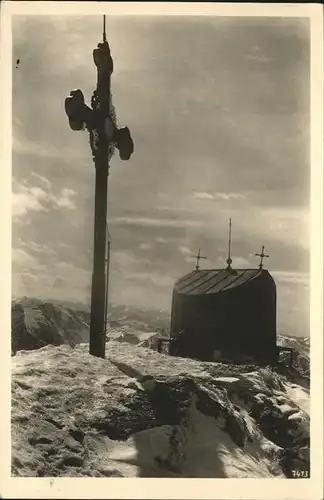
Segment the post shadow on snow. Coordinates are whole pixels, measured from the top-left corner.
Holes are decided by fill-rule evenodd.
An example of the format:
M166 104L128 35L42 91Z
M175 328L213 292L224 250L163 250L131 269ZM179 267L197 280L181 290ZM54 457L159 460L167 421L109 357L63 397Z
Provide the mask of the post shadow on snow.
M132 449L136 448L136 455L120 457L116 460L136 466L138 477L210 477L227 478L228 474L222 461L224 454L234 456L240 448L243 452L248 447L248 453L255 462L259 461L258 449L253 446L255 438L253 430L249 430L240 408L231 403L224 392L210 381L185 374L152 376L144 376L137 370L125 363L113 361L114 365L130 379L131 385L136 391L126 394L121 407L111 409L94 427L112 440L125 441L130 438L133 442ZM288 470L297 464L306 466L299 461L297 447L309 448L309 439L298 437L298 432L291 434L292 429L286 416L280 412L270 397L256 399L248 386L240 388L240 398L251 406L250 410L251 416L264 436L284 451L283 456L277 456L273 464L275 469L269 473L276 475L284 471L289 478ZM185 456L185 449L189 453L188 448L197 451L197 468L195 468L194 456ZM139 432L154 428L160 428L156 434L144 433ZM172 432L160 446L164 431ZM215 418L215 434L212 426ZM207 469L203 471L203 459ZM203 415L213 418L204 420ZM199 449L199 439L203 440ZM221 438L218 444L217 435ZM203 451L199 459L199 451ZM209 468L209 460L213 464ZM251 477L255 477L251 469ZM224 434L219 433L220 427ZM193 428L192 423L198 427ZM280 458L282 463L277 463Z
M150 376L138 377L138 382L143 388L125 404L123 411L118 410L101 421L92 425L101 433L113 440L125 441L131 438L136 449L136 456L132 453L128 457L123 454L113 460L137 467L137 477L212 477L223 478L227 477L221 460L215 448L212 455L212 467L208 470L203 470L197 475L201 458L197 457L197 470L195 466L195 456L185 456L186 442L192 439L198 440L202 429L192 429L190 419L192 412L193 398L195 398L196 409L207 416L218 417L222 407L204 393L198 394L199 390L195 381L186 376L162 377L156 379ZM235 421L228 420L228 425L233 428L228 431L230 435L237 436L237 445L243 444L242 440L234 429ZM156 428L157 434L150 435L139 432ZM204 434L203 441L208 440ZM233 441L233 451L236 446Z
M253 439L240 412L234 408L229 408L214 394L202 385L187 377L172 377L156 380L148 376L143 378L141 382L154 418L142 428L165 426L172 426L172 431L168 443L168 453L160 457L158 448L156 455L148 456L147 440L143 439L141 433L133 434L133 438L137 452L138 477L202 477L227 478L228 476L222 461L223 451L217 447L217 439L211 435L208 443L208 431L202 428L192 429L190 423L193 401L196 408L201 414L215 419L215 430L217 432L216 418L222 417L224 422L222 429L230 439L226 439L226 454L234 456L239 447L242 451ZM282 448L282 452L274 462L275 469L282 470L288 478L292 477L289 471L294 468L303 467L307 472L307 478L310 473L307 463L303 464L298 457L298 450L299 446L309 447L309 439L295 439L290 434L287 420L271 409L253 415L265 437ZM194 456L185 456L187 441L199 439L199 435L206 444L206 453L201 456L197 453L197 467L195 463L195 448L191 449ZM258 452L249 446L249 455L258 462ZM207 461L208 449L212 441L214 448L210 457L211 467ZM206 469L203 469L203 461L206 460ZM251 474L251 478L256 477Z
M133 434L133 437L137 452L137 462L139 466L138 477L214 477L223 478L227 477L222 463L215 449L213 456L213 465L212 470L204 471L198 476L184 472L181 466L189 459L193 467L195 458L185 456L186 440L190 438L190 432L196 432L188 428L193 395L198 391L192 379L173 377L166 380L156 380L148 376L142 378L141 382L151 409L153 419L146 424L146 428L152 427L171 426L172 430L168 440L168 453L163 456L159 455L160 450L156 449L156 455L148 453L147 441L141 433ZM207 398L204 400L200 397L196 408L206 415L213 415L216 419L219 409L207 402ZM233 450L235 445L233 442Z

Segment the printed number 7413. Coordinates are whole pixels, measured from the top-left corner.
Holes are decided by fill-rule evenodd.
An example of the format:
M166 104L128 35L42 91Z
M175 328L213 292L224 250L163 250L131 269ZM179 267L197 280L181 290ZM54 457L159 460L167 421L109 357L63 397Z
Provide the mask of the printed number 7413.
M296 469L297 470L292 470L292 474L293 478L308 478L309 476L309 472L308 470L304 470Z

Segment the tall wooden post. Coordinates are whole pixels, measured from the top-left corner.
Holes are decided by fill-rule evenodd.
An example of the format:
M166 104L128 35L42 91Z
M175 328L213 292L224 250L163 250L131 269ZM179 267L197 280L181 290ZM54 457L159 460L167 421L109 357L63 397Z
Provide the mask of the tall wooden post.
M87 129L90 137L90 143L95 169L95 190L93 266L91 296L90 339L89 351L93 356L105 358L105 313L106 291L105 269L106 261L105 253L106 249L107 209L109 162L116 146L122 160L128 160L135 149L128 127L118 128L116 122L111 103L111 77L113 70L113 63L109 45L106 39L105 16L103 17L103 42L98 44L97 48L93 51L93 59L97 69L97 85L91 100L91 108L85 104L83 93L80 89L71 92L69 97L65 101L65 109L72 130L80 130Z
M105 337L104 326L105 304L105 297L106 293L105 286L105 268L106 232L106 215L108 184L108 165L105 170L104 165L99 163L96 167L95 193L95 210L94 233L93 266L91 297L90 335L90 354L99 357L105 357Z
M108 179L109 171L109 148L112 137L112 130L110 112L111 75L113 71L113 64L108 43L105 38L105 26L104 24L103 43L98 44L98 48L93 51L93 57L97 70L97 87L94 93L92 106L95 110L97 115L96 139L94 159L95 165L95 207L94 234L93 267L91 297L90 340L90 354L99 357L105 357L105 333L104 329L105 317L106 282L105 278L106 256L106 243ZM110 122L106 131L106 123L109 119Z

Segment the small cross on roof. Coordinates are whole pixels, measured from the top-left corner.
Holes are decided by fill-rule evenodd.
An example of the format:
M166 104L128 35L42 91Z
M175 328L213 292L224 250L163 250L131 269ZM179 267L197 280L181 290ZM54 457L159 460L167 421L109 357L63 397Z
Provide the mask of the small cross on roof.
M207 257L206 256L202 256L201 254L201 250L199 247L198 254L196 256L192 256L192 258L196 258L196 271L200 270L199 269L199 263L201 259L207 259Z
M265 247L263 246L262 245L262 249L261 253L256 253L255 256L259 256L260 257L260 261L259 268L262 269L263 267L263 259L265 258L269 258L269 255L268 255L264 253Z

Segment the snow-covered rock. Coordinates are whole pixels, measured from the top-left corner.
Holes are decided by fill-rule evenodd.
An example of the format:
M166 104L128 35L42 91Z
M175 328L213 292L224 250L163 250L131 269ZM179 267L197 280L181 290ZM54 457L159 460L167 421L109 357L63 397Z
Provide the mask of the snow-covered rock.
M106 346L106 360L88 355L88 344L81 344L72 349L69 345L48 346L32 351L20 351L12 360L12 474L18 476L168 477L290 477L292 468L309 469L309 417L305 403L300 404L291 397L297 395L298 387L269 369L258 369L254 367L205 363L182 358L173 358L150 349L110 339Z
M310 346L310 341L309 337L296 337L290 336L278 335L277 342L279 346L291 348L294 350L294 365L298 370L299 374L302 374L305 378L309 379L310 375L310 358L309 354Z

